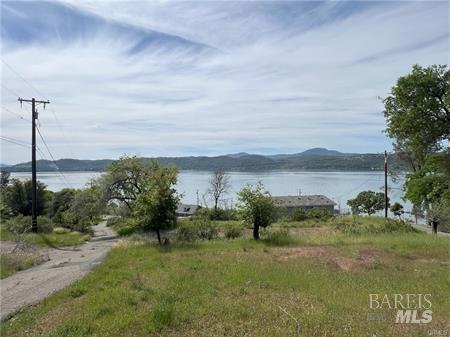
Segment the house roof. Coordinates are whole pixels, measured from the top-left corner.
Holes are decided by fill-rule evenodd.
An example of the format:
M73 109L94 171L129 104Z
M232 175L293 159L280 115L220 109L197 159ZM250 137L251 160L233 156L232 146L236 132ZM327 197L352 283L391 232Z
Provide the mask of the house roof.
M309 206L334 206L337 204L327 197L323 195L303 195L299 196L274 196L273 198L276 206L282 207Z
M193 215L201 206L193 204L178 204L177 208L176 213L179 214Z

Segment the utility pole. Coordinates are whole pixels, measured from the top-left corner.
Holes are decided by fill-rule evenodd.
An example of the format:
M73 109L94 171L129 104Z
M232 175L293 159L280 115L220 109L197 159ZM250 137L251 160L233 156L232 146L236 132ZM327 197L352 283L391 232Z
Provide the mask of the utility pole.
M389 206L388 197L388 185L387 180L388 182L387 163L388 156L386 150L384 153L384 190L385 208L385 218L388 218L388 204Z
M31 102L32 108L32 148L31 146L32 154L32 199L32 222L31 226L32 232L37 232L38 229L37 224L37 191L36 168L36 122L35 122L38 117L38 114L36 110L36 104L43 104L45 109L46 104L51 103L48 101L39 101L34 98L30 99L32 100L27 99L23 99L19 97L18 100L21 104L21 106L23 102Z

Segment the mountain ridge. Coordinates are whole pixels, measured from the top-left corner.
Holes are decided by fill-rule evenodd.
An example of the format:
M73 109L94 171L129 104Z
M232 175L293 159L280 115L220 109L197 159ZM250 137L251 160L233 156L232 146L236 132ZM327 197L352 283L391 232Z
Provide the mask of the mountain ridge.
M199 156L139 158L143 160L157 160L163 165L170 165L175 166L182 170L202 170L207 171L221 169L227 171L244 171L298 170L353 171L380 171L384 169L384 154L372 154L342 153L338 151L321 148L314 148L295 154L266 155L250 154L243 152L218 156ZM103 171L107 165L114 161L113 159L85 160L65 158L54 162L47 160L37 160L37 170L41 172L68 171ZM2 168L3 170L13 172L31 172L31 161ZM395 155L390 155L390 166L397 169L406 170L405 164Z

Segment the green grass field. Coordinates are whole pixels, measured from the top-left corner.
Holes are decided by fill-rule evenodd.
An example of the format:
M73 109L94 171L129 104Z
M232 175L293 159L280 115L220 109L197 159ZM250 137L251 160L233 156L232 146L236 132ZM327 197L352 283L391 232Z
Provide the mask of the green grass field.
M103 263L84 278L70 287L53 295L37 306L28 308L1 326L1 336L269 336L426 336L429 330L449 330L450 294L449 266L450 260L450 238L414 233L344 235L329 224L321 226L290 228L294 236L286 246L276 246L244 237L233 240L219 240L188 245L174 244L164 247L129 239L121 240ZM368 320L370 293L384 294L431 293L433 320L430 324L394 324L394 313L388 310L389 321Z

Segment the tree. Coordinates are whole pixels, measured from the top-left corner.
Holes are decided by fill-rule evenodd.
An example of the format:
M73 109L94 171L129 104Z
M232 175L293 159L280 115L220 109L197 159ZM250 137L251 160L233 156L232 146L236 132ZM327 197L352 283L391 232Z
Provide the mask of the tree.
M151 161L145 161L134 156L123 156L118 160L113 162L105 169L105 173L94 182L99 186L103 199L107 202L114 201L125 205L130 211L134 202L144 190L147 180L152 176L155 169L155 164Z
M399 78L388 97L384 99L385 109L384 113L387 123L386 133L395 140L394 148L401 158L406 158L410 164L412 172L407 175L405 185L405 197L413 203L415 210L424 209L430 224L434 228L440 220L435 213L442 209L441 205L447 204L447 200L442 198L449 193L450 168L450 151L448 146L450 139L450 72L445 65L435 65L425 68L415 65L410 74ZM434 216L428 216L431 211Z
M152 175L145 183L133 206L133 212L137 226L146 230L154 230L157 235L158 241L161 245L161 238L160 231L164 229L170 229L175 227L176 223L176 210L180 199L175 187L177 180L177 170L174 168L165 168L155 163L152 171Z
M65 188L60 191L54 193L52 199L49 209L50 216L53 216L58 213L66 211L69 209L76 193L76 189L67 188Z
M214 202L214 211L217 211L218 205L219 200L222 195L227 193L231 186L230 182L230 178L224 171L220 170L215 170L212 175L209 181L210 186L211 187L207 190Z
M391 205L390 209L393 214L399 217L400 220L401 218L401 217L404 213L404 209L403 205L398 202L395 202L395 203Z
M31 215L32 201L32 184L30 179L24 182L17 179L12 179L9 185L3 190L5 203L14 215ZM51 192L47 190L47 186L43 183L37 180L37 214L42 215L44 214L48 203L51 198Z
M424 164L430 155L442 150L446 141L450 140L450 71L444 65L435 65L425 68L414 65L411 73L398 79L389 96L383 100L385 107L384 113L387 123L386 133L394 139L397 152L405 152L414 161L413 168L420 169Z
M259 240L259 228L262 227L264 228L268 226L274 221L275 215L275 206L271 194L266 190L261 182L258 182L255 186L247 185L238 192L238 201L237 208L241 213L245 222L248 224L253 226L253 236L255 240Z
M1 171L0 174L0 190L4 190L2 189L6 188L10 181L10 172L5 171Z
M367 213L369 216L384 208L385 205L384 194L380 192L368 191L363 191L358 194L356 198L348 200L347 203L351 208L353 214Z

